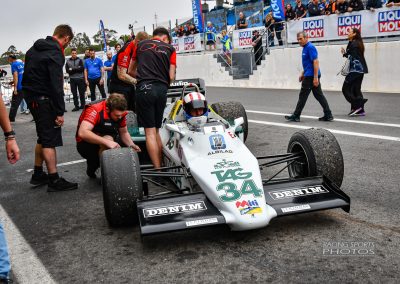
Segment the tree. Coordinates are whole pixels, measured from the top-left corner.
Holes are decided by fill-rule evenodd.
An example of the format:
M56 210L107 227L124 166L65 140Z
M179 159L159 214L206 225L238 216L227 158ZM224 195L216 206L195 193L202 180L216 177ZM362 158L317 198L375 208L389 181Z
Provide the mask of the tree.
M69 45L71 48L75 48L79 50L81 50L85 48L90 46L91 44L90 38L88 37L86 33L77 33L72 40Z
M7 50L7 51L2 54L1 57L7 57L11 54L15 54L17 56L23 53L20 50L19 53L14 45L11 45Z
M114 30L104 29L104 31L106 39L107 44L109 44L110 41L115 41L118 39L116 38L117 32ZM98 31L93 37L94 42L98 44L103 44L103 35L101 31Z

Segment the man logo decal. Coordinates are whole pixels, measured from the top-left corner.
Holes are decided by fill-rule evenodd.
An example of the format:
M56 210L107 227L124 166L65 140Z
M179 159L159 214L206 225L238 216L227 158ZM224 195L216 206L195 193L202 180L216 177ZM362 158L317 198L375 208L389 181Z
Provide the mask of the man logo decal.
M226 149L226 144L223 136L218 134L219 135L212 135L209 137L210 145L212 150L217 150Z

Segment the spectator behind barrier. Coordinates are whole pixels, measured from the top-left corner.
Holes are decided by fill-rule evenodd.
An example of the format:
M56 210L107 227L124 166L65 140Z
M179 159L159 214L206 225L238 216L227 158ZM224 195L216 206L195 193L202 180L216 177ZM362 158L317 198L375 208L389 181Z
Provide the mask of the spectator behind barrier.
M382 1L380 0L368 0L366 7L366 9L372 11L372 13L376 9L382 8Z
M364 10L364 5L362 1L363 0L349 0L349 5L348 12L359 11Z
M249 26L248 25L246 18L244 16L243 12L240 12L239 14L239 18L237 22L236 29L245 29Z
M292 20L296 18L296 14L294 10L291 5L292 4L287 4L286 7L285 20L288 21Z
M400 0L389 0L386 5L386 7L400 7Z
M296 5L294 9L294 10L296 14L296 20L298 20L302 18L306 17L307 13L307 9L305 5L300 1L302 0L296 0Z
M336 11L335 13L337 14L346 13L348 10L348 2L345 0L337 0Z
M325 14L328 15L334 14L336 13L337 5L336 0L330 0L325 11ZM379 1L381 0L376 0Z
M321 14L319 7L319 0L312 0L308 5L308 11L309 17L313 17L320 16Z

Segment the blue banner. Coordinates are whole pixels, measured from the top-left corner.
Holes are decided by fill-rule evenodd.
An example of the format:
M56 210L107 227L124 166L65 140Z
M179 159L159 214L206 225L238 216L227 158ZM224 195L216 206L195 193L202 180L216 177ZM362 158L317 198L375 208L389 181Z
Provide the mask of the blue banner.
M103 48L104 52L107 52L107 43L105 34L104 25L102 20L100 20L100 26L101 32L103 36L104 45Z
M194 23L194 24L200 33L204 32L203 31L203 27L204 23L203 20L202 9L201 0L192 0L193 19Z
M283 6L283 0L271 0L271 8L273 12L273 17L277 20L285 20L285 15Z

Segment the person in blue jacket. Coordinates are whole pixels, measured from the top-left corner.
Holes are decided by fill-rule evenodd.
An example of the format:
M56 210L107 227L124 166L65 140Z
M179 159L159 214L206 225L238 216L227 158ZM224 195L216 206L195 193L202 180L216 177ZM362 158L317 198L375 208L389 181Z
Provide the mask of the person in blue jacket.
M215 51L216 47L216 34L217 32L215 28L209 20L207 23L207 26L205 30L206 36L206 45L209 46L209 49L210 51L212 46Z

